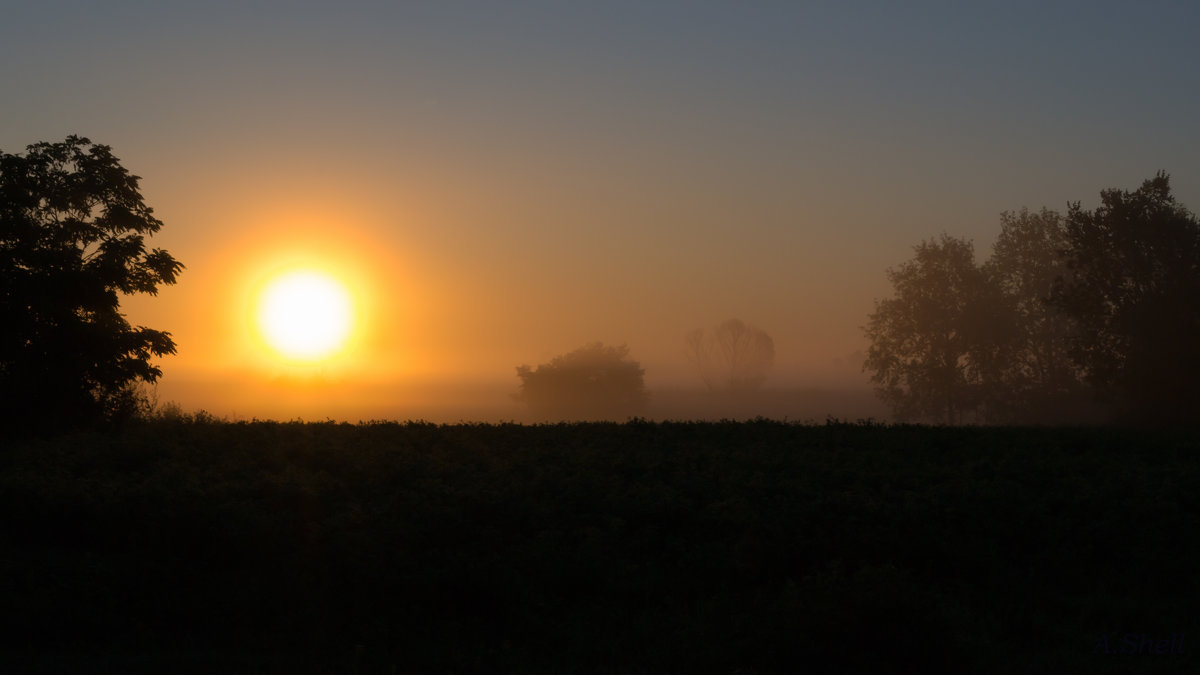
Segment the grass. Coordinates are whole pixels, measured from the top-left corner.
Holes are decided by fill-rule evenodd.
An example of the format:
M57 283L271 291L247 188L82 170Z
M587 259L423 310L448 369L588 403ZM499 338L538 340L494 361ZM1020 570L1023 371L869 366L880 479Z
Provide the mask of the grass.
M1130 653L1125 637L1199 636L1196 608L1200 554L1200 433L1106 429L956 428L829 423L823 426L756 422L497 425L238 423L186 418L132 426L116 434L81 434L6 443L0 453L0 593L7 609L0 620L0 659L32 672L245 672L846 673L1184 672L1196 666L1186 637L1182 654Z

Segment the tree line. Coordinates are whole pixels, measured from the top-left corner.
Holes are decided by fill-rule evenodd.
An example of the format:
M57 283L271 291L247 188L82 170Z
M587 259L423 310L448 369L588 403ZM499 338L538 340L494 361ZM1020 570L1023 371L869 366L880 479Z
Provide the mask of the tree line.
M1000 234L987 261L977 265L971 241L946 235L917 244L914 258L887 272L894 296L877 302L863 330L871 342L864 367L898 421L928 421L951 424L1074 423L1189 424L1200 418L1200 273L1200 220L1172 196L1168 174L1161 172L1134 191L1103 189L1100 206L1091 211L1071 202L1065 215L1049 209L1002 213Z

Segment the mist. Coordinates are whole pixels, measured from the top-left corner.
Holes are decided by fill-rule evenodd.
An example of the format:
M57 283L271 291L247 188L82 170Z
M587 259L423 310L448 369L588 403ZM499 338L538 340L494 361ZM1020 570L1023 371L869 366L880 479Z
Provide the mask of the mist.
M512 398L519 388L515 359L512 364L498 365L483 376L430 378L414 381L360 382L323 376L318 372L265 379L254 373L228 373L224 375L167 371L153 390L160 406L173 402L189 413L201 410L232 420L263 419L354 422L377 420L423 420L436 423L481 422L541 423L559 421L540 417ZM647 405L638 416L652 420L705 420L769 418L781 420L822 422L830 417L846 420L889 418L887 406L878 399L861 367L861 353L854 353L814 366L775 373L758 391L736 394L708 391L679 351L678 360L664 364L644 363Z

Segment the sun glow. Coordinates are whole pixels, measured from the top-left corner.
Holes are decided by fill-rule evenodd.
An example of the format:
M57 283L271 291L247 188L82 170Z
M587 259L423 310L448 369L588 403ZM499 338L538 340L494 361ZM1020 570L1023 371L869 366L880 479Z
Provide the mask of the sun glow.
M330 357L345 345L355 321L352 299L343 284L329 276L315 271L295 271L280 276L268 283L260 297L257 314L258 327L264 340L281 355L288 359L300 361L317 361Z

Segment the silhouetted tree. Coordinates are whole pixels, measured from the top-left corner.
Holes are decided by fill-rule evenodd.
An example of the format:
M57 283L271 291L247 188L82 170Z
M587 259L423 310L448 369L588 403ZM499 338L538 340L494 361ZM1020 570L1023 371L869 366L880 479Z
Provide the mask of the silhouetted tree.
M988 279L1004 296L1004 312L1015 321L1015 341L1006 343L989 381L984 383L984 400L996 412L995 421L1020 422L1054 422L1079 421L1087 405L1088 396L1083 381L1083 372L1070 357L1070 342L1077 330L1074 320L1049 302L1055 282L1070 275L1063 253L1066 246L1065 220L1058 212L1044 208L1034 214L1025 209L1001 214L1001 232L983 269Z
M144 238L162 228L138 190L139 179L123 168L108 146L94 145L87 139L72 135L61 143L35 143L23 155L0 153L0 419L12 426L84 424L129 414L141 405L137 384L155 381L162 372L148 360L175 352L175 345L168 333L130 325L119 311L119 294L156 293L159 284L172 284L183 266L162 249L146 250Z
M702 328L693 329L685 337L685 353L696 368L706 387L711 391L742 392L756 390L765 381L767 373L774 362L775 353L773 340L765 331L736 319L730 319L721 323L709 334Z
M894 415L902 421L923 419L953 424L965 421L969 415L985 421L997 413L986 403L989 394L985 383L996 382L1015 341L1013 308L975 263L972 243L944 235L939 240L924 242L915 247L916 257L887 273L896 293L894 298L878 301L864 330L871 343L863 369L870 371L880 397L892 406Z
M609 346L595 342L533 368L526 365L518 366L516 371L522 385L513 398L526 404L535 415L548 419L598 419L617 420L639 414L644 408L646 397L643 378L644 372L639 363L628 358L629 352L627 345Z
M1101 191L1102 205L1093 211L1083 210L1077 202L1070 206L1065 225L1065 255L1071 274L1055 287L1053 303L1074 319L1080 328L1070 347L1076 363L1086 369L1089 380L1110 395L1131 420L1155 423L1193 423L1200 418L1200 287L1200 221L1172 197L1168 175L1161 172L1133 192L1112 189Z

